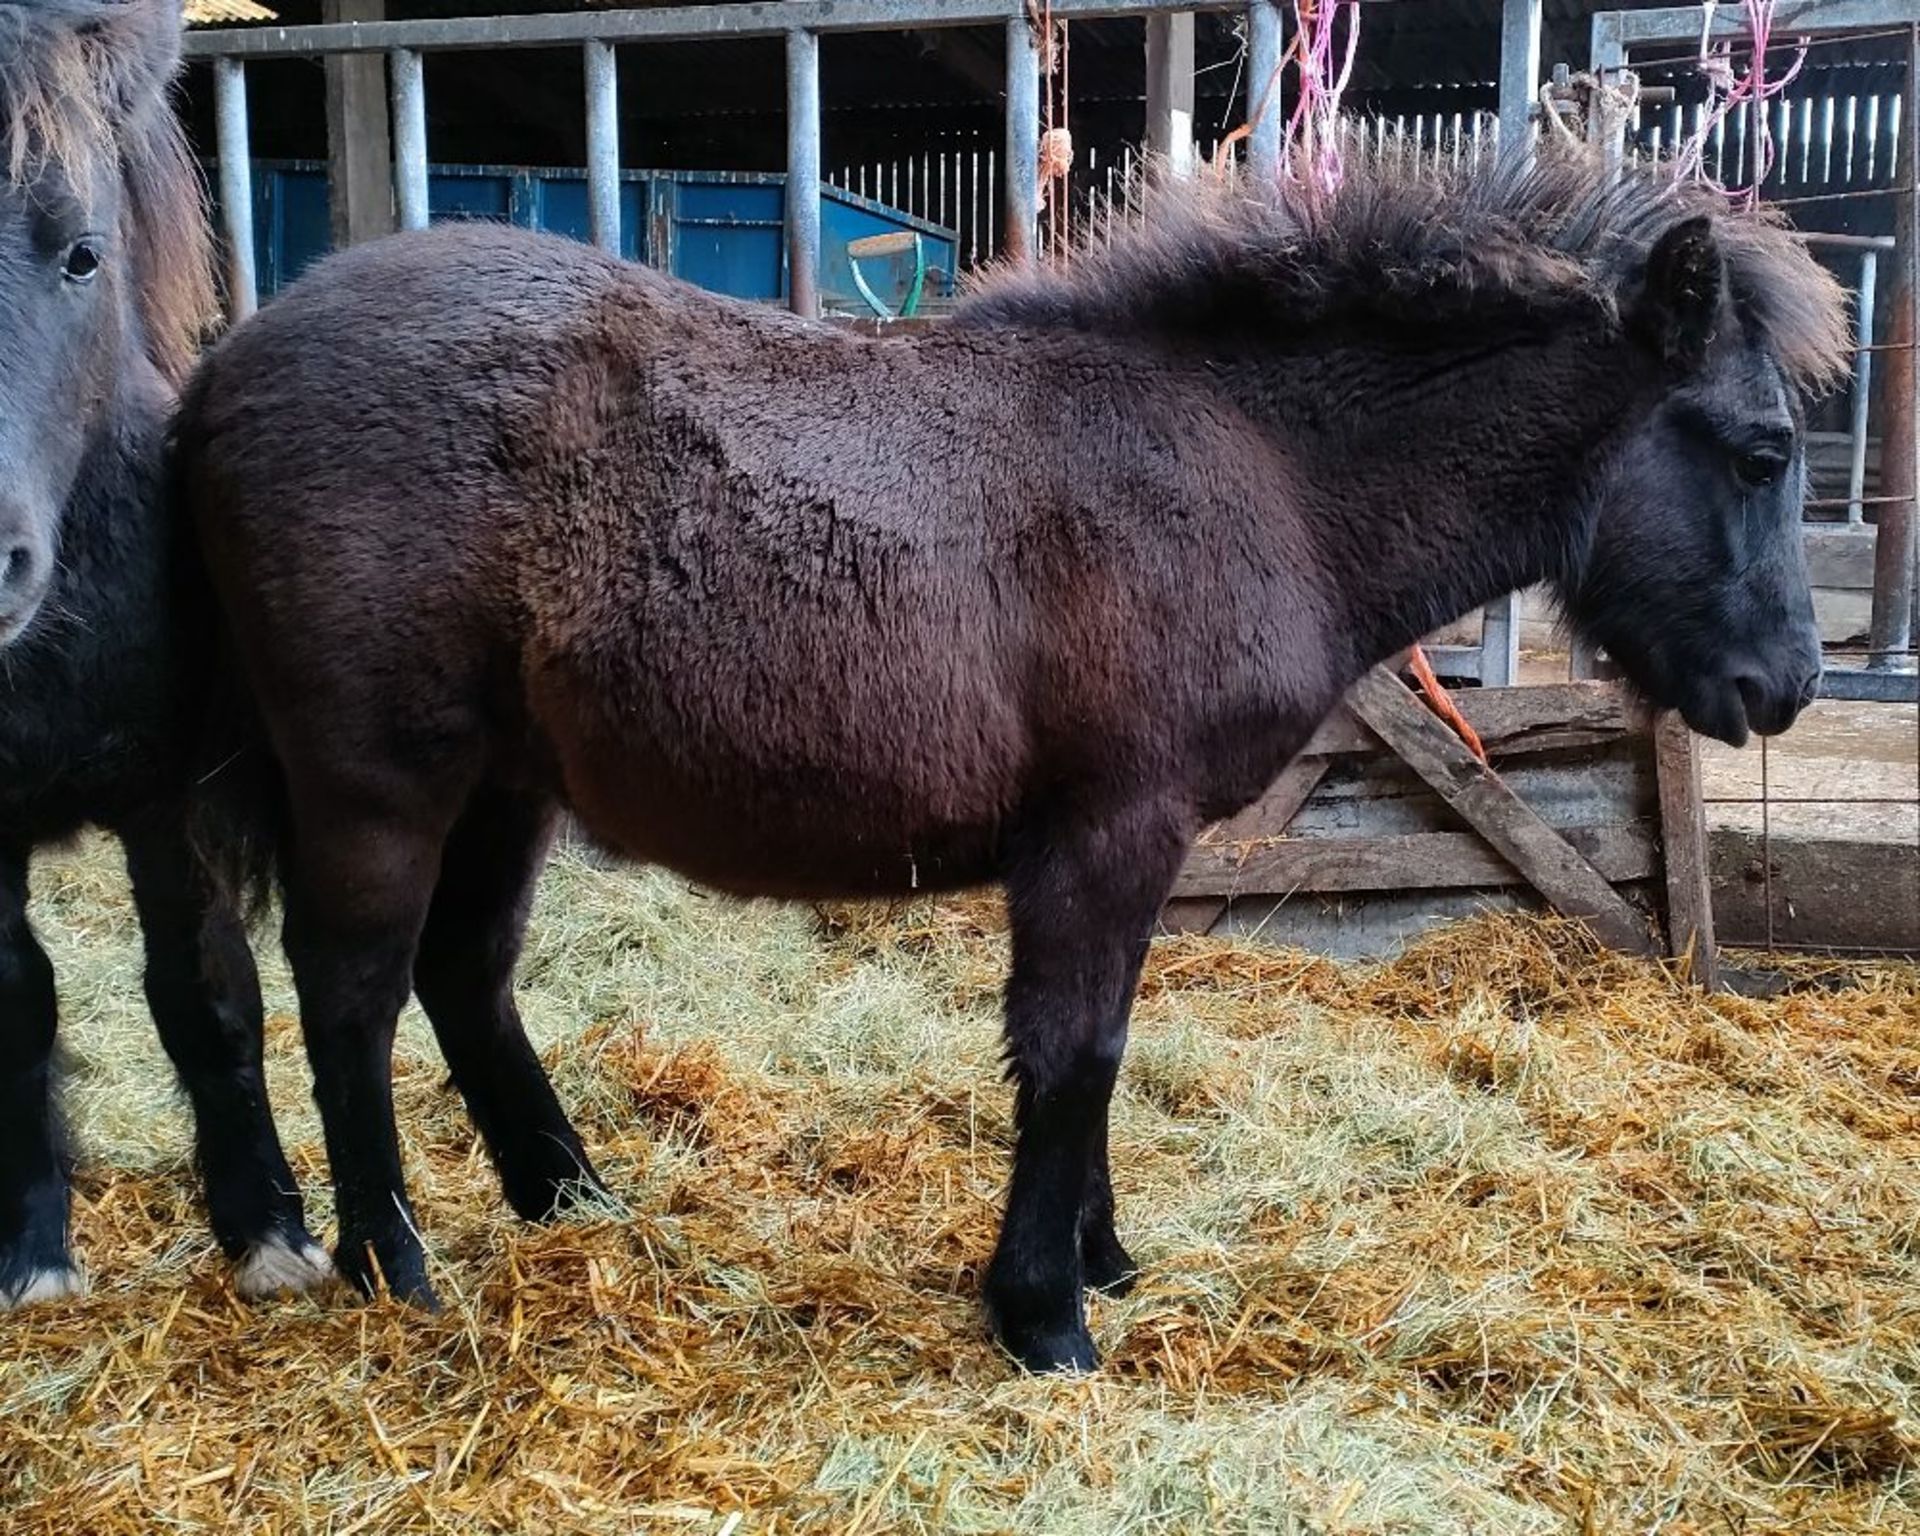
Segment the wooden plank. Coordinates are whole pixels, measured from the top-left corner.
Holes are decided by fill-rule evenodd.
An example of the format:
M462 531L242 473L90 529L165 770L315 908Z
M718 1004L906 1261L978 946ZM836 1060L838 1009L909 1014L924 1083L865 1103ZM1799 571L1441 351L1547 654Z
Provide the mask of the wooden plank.
M1814 587L1842 591L1871 592L1873 584L1876 532L1872 525L1857 526L1808 527L1804 536L1811 582Z
M1560 913L1585 920L1606 945L1634 954L1651 955L1656 949L1643 919L1614 889L1605 876L1515 796L1496 774L1477 761L1450 728L1429 712L1397 678L1378 668L1362 679L1348 695L1347 705L1507 859Z
M1669 949L1675 957L1689 957L1693 978L1709 991L1718 990L1719 980L1708 867L1707 843L1698 744L1678 713L1663 710L1656 719L1654 737L1665 872Z
M1506 689L1462 689L1453 698L1492 756L1584 746L1624 734L1637 728L1621 689L1601 682L1573 682ZM1344 709L1337 709L1318 729L1301 755L1336 755L1377 751L1380 739Z
M385 60L377 55L329 56L324 62L331 232L334 248L342 248L391 234L395 227L389 109ZM378 22L386 19L386 0L324 0L321 20L328 22Z
M1329 765L1325 758L1302 757L1289 764L1270 788L1261 798L1232 817L1205 830L1198 841L1200 845L1240 842L1281 836L1325 776Z
M1311 837L1196 847L1173 890L1178 897L1229 897L1510 886L1531 882L1477 832L1422 832L1376 837ZM1650 878L1659 871L1658 841L1650 824L1627 824L1571 829L1564 834L1568 845L1609 883Z
M1190 898L1177 894L1164 904L1160 917L1160 931L1169 934L1209 934L1229 907L1225 898L1206 897Z

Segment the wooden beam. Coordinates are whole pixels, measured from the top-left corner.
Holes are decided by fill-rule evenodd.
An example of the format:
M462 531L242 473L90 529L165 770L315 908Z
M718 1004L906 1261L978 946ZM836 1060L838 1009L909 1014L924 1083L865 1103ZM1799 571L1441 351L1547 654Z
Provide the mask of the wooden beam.
M1265 794L1233 817L1209 828L1202 834L1198 846L1235 843L1281 836L1321 782L1330 764L1323 758L1302 756L1288 765Z
M392 233L395 223L392 189L390 123L384 59L376 55L330 56L324 61L328 164L328 181L332 239L337 249ZM387 0L324 0L321 19L327 23L385 21Z
M1562 914L1584 920L1607 946L1630 953L1650 956L1656 950L1646 922L1599 870L1513 794L1496 773L1478 762L1449 727L1426 709L1403 683L1381 668L1362 679L1348 695L1347 706L1525 877Z
M1493 757L1597 745L1625 734L1634 724L1621 691L1611 684L1588 681L1498 690L1468 690L1454 694L1454 701ZM1318 729L1301 756L1370 752L1378 749L1378 737L1345 710L1337 710Z
M1284 899L1295 892L1330 893L1490 888L1532 884L1531 880L1476 832L1422 832L1364 837L1304 837L1253 842L1210 844L1197 847L1175 884L1174 896L1227 898L1255 893ZM1649 824L1571 828L1562 835L1571 849L1609 883L1647 880L1659 871L1658 845Z
M1693 978L1710 992L1719 988L1718 960L1711 901L1707 840L1697 740L1676 712L1664 711L1656 718L1654 734L1656 775L1659 790L1668 913L1668 944L1675 958L1689 957Z

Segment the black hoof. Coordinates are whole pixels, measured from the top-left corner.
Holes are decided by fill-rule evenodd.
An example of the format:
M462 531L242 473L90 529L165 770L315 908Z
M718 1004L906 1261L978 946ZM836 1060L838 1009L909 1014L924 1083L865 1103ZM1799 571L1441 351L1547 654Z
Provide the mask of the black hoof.
M1140 1274L1138 1268L1127 1250L1109 1233L1098 1237L1089 1235L1082 1248L1082 1267L1084 1283L1087 1289L1111 1297L1123 1297L1133 1290Z
M383 1294L426 1312L441 1311L441 1305L427 1277L424 1254L415 1246L410 1250L387 1254L377 1265L368 1243L342 1243L336 1251L335 1264L338 1272L368 1299Z
M515 1167L501 1167L502 1188L509 1205L520 1219L536 1223L548 1222L579 1208L614 1199L609 1189L577 1142L570 1146L544 1138L538 1154L516 1160Z
M1099 1359L1092 1337L1083 1324L1065 1328L1013 1330L1002 1327L996 1330L1002 1345L1027 1371L1036 1374L1063 1373L1090 1373L1098 1369Z
M985 1290L985 1304L990 1328L1001 1345L1029 1372L1090 1372L1098 1367L1098 1355L1082 1314L1078 1277L1067 1277L1064 1287L1037 1288L996 1285L990 1277Z

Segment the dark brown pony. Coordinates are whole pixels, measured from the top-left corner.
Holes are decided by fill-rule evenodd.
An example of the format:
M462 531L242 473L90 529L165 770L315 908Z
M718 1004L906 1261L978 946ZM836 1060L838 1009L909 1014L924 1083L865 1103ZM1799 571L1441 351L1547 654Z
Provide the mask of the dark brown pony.
M338 1194L344 1270L430 1301L392 1120L389 1055L397 1011L417 990L517 1211L547 1214L593 1173L520 1030L511 983L537 869L562 806L611 849L730 892L800 898L905 894L1004 883L1013 933L1005 1026L1020 1129L1004 1226L984 1287L997 1335L1030 1368L1091 1366L1081 1287L1124 1287L1134 1267L1115 1234L1106 1123L1143 947L1196 829L1257 797L1356 678L1437 625L1496 595L1544 579L1650 695L1725 740L1788 726L1820 667L1799 531L1801 395L1833 374L1845 341L1839 291L1784 231L1674 185L1572 164L1445 182L1368 166L1322 207L1230 193L1178 193L1151 228L1062 272L1000 278L938 331L878 342L715 297L577 245L479 226L407 236L335 257L212 354L184 406L183 465L212 570L284 784L286 929Z
M30 854L90 823L108 828L123 842L147 952L146 993L163 1041L193 1104L212 1226L248 1292L309 1283L329 1271L302 1224L300 1199L271 1123L261 1069L261 999L242 921L196 870L185 826L203 706L198 696L214 662L218 632L192 546L167 494L164 452L173 400L214 311L200 184L168 102L181 28L179 0L40 0L0 6L0 1308L78 1289L68 1238L68 1176L51 1088L57 1011L54 971L26 921Z

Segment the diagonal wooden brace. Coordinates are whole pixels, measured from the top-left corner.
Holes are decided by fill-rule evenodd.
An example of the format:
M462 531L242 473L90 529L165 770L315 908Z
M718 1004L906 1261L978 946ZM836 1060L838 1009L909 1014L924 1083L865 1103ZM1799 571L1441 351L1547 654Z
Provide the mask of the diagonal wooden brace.
M1628 953L1647 956L1658 953L1647 921L1612 886L1604 875L1515 795L1494 771L1479 763L1449 727L1427 710L1400 680L1383 668L1365 676L1347 696L1346 706L1563 915L1584 920L1605 945Z

